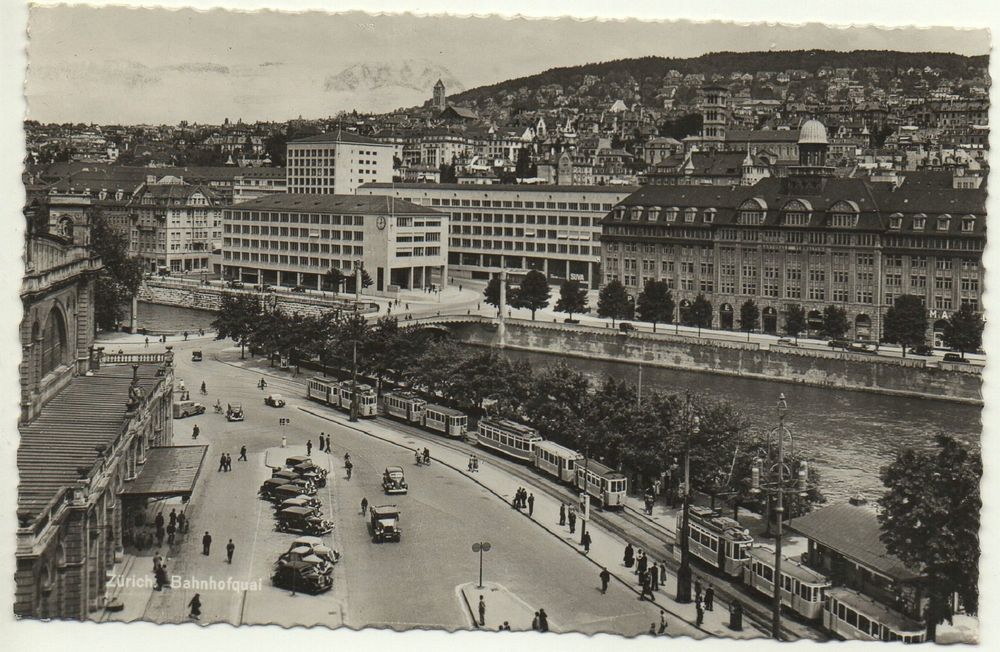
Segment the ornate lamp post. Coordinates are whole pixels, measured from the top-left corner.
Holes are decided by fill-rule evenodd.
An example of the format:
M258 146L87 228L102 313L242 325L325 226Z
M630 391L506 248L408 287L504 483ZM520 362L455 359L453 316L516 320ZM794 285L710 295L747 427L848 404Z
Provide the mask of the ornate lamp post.
M677 575L676 601L680 603L689 603L691 599L692 572L690 566L689 543L689 517L691 493L690 488L690 447L691 439L699 433L700 421L698 416L692 414L690 396L687 397L687 425L685 441L684 464L683 511L680 545L681 545L681 560Z
M779 422L777 428L771 430L767 437L766 448L755 461L751 469L751 492L773 495L775 499L776 526L773 600L772 613L772 637L776 640L780 640L781 605L781 575L784 496L797 494L804 496L807 490L808 467L805 461L801 462L796 475L785 463L786 446L790 455L793 451L793 442L791 432L785 425L785 416L788 409L784 394L780 394L777 403L777 409Z

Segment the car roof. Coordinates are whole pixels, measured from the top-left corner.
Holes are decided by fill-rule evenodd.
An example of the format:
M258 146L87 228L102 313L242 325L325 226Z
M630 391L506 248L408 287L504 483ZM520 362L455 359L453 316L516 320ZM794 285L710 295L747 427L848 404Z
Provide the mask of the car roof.
M394 472L398 472L402 473L403 469L399 466L387 466L385 471Z
M312 515L313 511L311 508L301 507L287 507L289 508L282 509L279 515L282 514L307 515Z
M398 509L396 505L385 505L373 506L372 509L376 514L389 514L398 513Z

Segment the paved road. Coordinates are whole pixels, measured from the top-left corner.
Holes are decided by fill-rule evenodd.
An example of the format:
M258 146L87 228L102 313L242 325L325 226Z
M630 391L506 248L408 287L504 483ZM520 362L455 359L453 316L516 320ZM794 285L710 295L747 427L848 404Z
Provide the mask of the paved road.
M308 402L295 391L285 393L289 404L284 410L265 407L256 374L214 361L212 353L228 345L202 342L177 344L177 372L198 401L197 388L204 379L210 392L205 402L243 402L247 421L231 424L213 413L175 423L179 443L190 443L191 426L197 421L203 433L198 442L210 445L205 467L188 512L192 520L191 533L167 568L185 578L257 581L262 585L246 590L201 591L204 622L265 622L409 628L419 626L453 629L470 629L472 621L455 588L478 578L478 556L471 551L472 542L488 539L494 547L486 556L485 579L501 584L534 608L543 608L562 629L587 632L643 633L658 619L658 609L636 600L635 594L613 584L607 595L599 595L595 567L574 550L543 531L486 490L444 466L416 467L410 452L350 429L343 414L309 404L318 417L294 409ZM269 571L274 558L287 548L292 536L274 532L270 505L256 498L256 488L269 473L264 460L274 464L289 452L298 454L308 438L316 445L321 431L334 435L329 488L321 491L325 512L338 523L332 541L345 557L336 568L334 591L320 596L294 596L270 586ZM373 544L359 507L362 496L373 503L396 502L402 511L403 540L398 543ZM144 617L158 622L185 620L187 603L195 589L175 589L152 597ZM381 472L389 463L404 467L411 493L390 498L381 494ZM250 452L249 462L235 462L233 473L217 473L219 453L229 451L235 460L244 443ZM208 528L214 537L212 556L200 555L200 536ZM224 545L230 536L238 546L233 566L225 563ZM341 458L349 450L356 469L352 480L346 479ZM281 451L279 417L292 419L285 432L290 448ZM189 352L196 347L205 351L205 361L192 364ZM278 380L267 391L281 391Z

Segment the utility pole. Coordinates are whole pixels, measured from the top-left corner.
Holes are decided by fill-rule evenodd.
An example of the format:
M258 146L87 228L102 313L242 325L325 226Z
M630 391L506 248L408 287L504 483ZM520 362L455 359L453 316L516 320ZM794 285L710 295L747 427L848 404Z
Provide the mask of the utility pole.
M505 345L505 319L504 314L506 307L506 293L507 273L505 269L500 270L499 305L498 309L499 313L498 334L499 348L503 349Z
M677 576L676 602L688 604L691 600L692 573L690 564L689 541L689 518L691 493L690 476L690 450L691 438L699 433L700 421L698 417L692 414L690 394L686 398L688 425L685 441L684 466L684 486L682 527L680 544L681 548L681 561Z
M586 533L586 524L589 517L589 510L590 496L587 487L589 479L589 450L585 451L583 492L580 498L581 518L581 538L580 542L583 546Z

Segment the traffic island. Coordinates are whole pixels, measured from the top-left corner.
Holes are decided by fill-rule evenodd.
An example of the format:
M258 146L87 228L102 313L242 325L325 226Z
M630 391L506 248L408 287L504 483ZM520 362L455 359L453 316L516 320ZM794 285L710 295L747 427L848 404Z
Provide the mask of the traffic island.
M537 610L501 585L493 582L484 582L481 587L474 582L457 586L457 591L462 602L462 606L474 628L486 631L498 631L505 623L509 624L510 631L531 631ZM479 610L480 596L485 604L484 625L480 625ZM560 631L549 618L547 630L555 632Z

